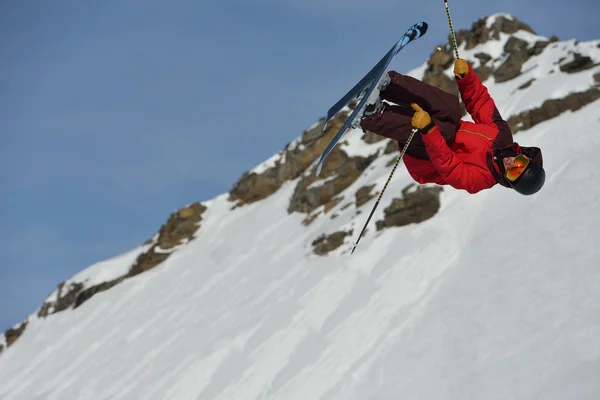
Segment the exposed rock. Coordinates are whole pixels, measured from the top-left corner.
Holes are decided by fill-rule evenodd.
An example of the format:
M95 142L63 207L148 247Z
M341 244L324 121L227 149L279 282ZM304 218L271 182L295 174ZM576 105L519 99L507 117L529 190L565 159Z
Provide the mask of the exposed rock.
M519 90L527 88L531 86L536 79L534 78L532 78L517 88L519 89Z
M575 111L588 104L600 98L600 89L596 88L591 88L584 92L572 93L562 99L551 99L544 101L541 107L525 111L515 116L510 117L507 121L513 133L530 128L540 123L555 117L566 111Z
M520 39L516 37L510 37L505 44L503 51L506 53L521 53L526 52L528 47L529 47L529 43L527 41Z
M527 50L529 44L525 41L512 36L505 45L504 50L509 55L505 62L494 72L495 81L499 83L507 81L520 75L523 64L532 56Z
M384 208L384 219L376 222L376 227L378 231L385 228L405 226L414 223L419 223L431 218L437 213L441 205L440 200L440 193L443 189L438 186L416 186L412 183L402 191L402 198L394 198L390 206Z
M156 242L150 249L139 255L127 274L110 281L104 282L84 289L84 284L79 282L70 283L67 288L64 281L58 287L57 300L50 302L45 302L38 313L39 318L44 318L50 315L72 307L77 308L96 294L108 290L126 279L152 269L167 259L172 253L174 247L193 239L194 235L199 228L199 224L202 219L202 214L208 209L203 205L196 202L171 214L167 222L161 226L156 239L148 239L146 245Z
M230 196L229 200L233 201L237 200L239 201L238 205L250 204L263 199L267 197L279 189L284 180L279 174L281 172L279 168L270 168L260 175L253 172L246 172L240 179L230 192Z
M57 300L53 302L45 302L38 313L38 317L43 318L47 317L49 315L62 311L71 307L74 303L78 295L85 285L75 282L69 284L68 288L65 288L65 282L62 282L58 285Z
M163 249L170 249L186 240L187 241L191 240L199 227L199 223L202 219L202 214L208 209L203 205L197 202L176 212L171 214L167 223L162 226L159 231L158 245Z
M394 152L399 152L399 147L398 142L394 140L388 139L388 142L384 150L384 154L390 154Z
M480 61L481 65L485 65L486 63L492 59L492 58L489 54L481 52L477 53L473 56L476 58Z
M444 46L437 46L427 61L427 67L423 75L423 82L441 89L446 92L458 95L458 85L443 72L454 65L454 57L452 53L452 48L449 44Z
M327 213L343 200L343 196L338 196L340 197L335 197L329 200L324 206L324 213Z
M485 82L489 77L493 75L493 70L491 67L487 66L480 66L474 69L475 74L479 77L482 82ZM464 107L464 105L461 101L461 107ZM463 114L464 116L464 111Z
M352 203L347 203L343 205L340 209L342 211L346 209L352 205Z
M356 107L360 101L360 99L356 100L351 101L348 105L348 108L353 111Z
M111 288L125 280L129 276L123 276L111 281L101 283L101 284L93 286L83 291L79 294L75 300L73 307L74 309L78 307L88 300L93 296L98 293L105 291Z
M289 213L295 212L308 213L327 203L333 198L342 192L354 182L371 163L376 157L376 155L366 158L358 157L348 157L346 153L338 146L329 154L327 166L323 168L320 177L316 177L313 173L303 177L298 183L294 193L291 198L288 210Z
M423 82L453 94L458 95L458 88L455 81L454 81L443 72L454 65L454 61L452 49L449 45L445 46L437 46L427 62L427 67L423 76Z
M591 58L587 56L583 56L578 53L573 53L573 60L567 63L560 66L560 71L567 73L574 73L582 71L593 67L596 65Z
M469 50L492 39L496 40L500 39L500 33L512 34L522 30L535 34L535 33L531 27L523 22L514 17L510 19L503 16L498 16L488 29L487 24L489 18L481 18L473 24L470 30L461 30L456 33L457 42L459 46L466 41L466 49Z
M238 206L250 204L268 197L279 189L284 182L298 178L319 156L344 123L348 116L347 112L339 112L328 124L327 129L322 133L323 121L312 128L304 132L299 141L288 144L282 151L278 160L269 168L260 174L253 172L246 172L234 186L229 193L229 201L237 201ZM332 159L330 155L322 167L327 168Z
M130 269L127 275L129 277L131 277L147 271L154 268L158 265L164 261L170 256L170 252L160 252L160 246L154 244L149 250L142 254L137 258L135 263Z
M318 238L311 243L314 247L313 252L317 255L322 256L336 249L342 245L346 236L350 235L352 232L339 231L328 235L323 235Z
M356 200L355 204L358 209L360 207L369 201L376 196L377 196L377 193L371 194L371 192L376 185L372 183L372 185L362 187L355 193Z
M312 214L306 217L303 221L303 225L306 226L310 225L321 213L321 211L319 211L319 212Z
M555 42L559 40L556 36L552 36L549 41L539 41L535 42L533 46L529 48L528 49L528 53L532 56L541 54L546 47L550 44Z
M369 144L373 144L381 141L387 138L384 137L372 132L365 131L364 135L360 138L366 143Z
M511 54L506 60L494 73L494 78L497 83L505 82L514 78L520 75L522 66L526 60L520 56Z
M27 325L28 325L28 321L24 321L24 322L20 324L17 328L13 328L9 329L5 332L6 346L7 348L11 346L23 333Z
M562 63L563 61L567 59L567 57L560 57L555 63L554 61L554 65L558 65Z
M202 220L202 214L208 209L203 205L197 202L171 214L167 222L161 226L156 244L137 258L135 263L130 269L126 277L131 277L149 270L157 266L168 258L171 252L166 250L170 250L177 246L193 239L194 235L199 228L199 224ZM111 281L106 283L105 288L98 288L92 293L108 289L118 282Z
M593 75L594 81L595 81L595 85L596 87L600 86L600 73L597 73Z
M2 344L0 344L0 355L2 353L4 349L4 345Z
M386 163L386 168L393 167L396 163L398 161L397 156L396 158L389 160L387 164Z

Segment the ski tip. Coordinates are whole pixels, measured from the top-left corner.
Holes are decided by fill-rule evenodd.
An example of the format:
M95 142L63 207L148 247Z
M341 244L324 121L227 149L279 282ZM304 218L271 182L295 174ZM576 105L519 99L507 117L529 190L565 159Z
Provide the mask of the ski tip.
M322 167L322 162L321 160L318 164L317 169L315 175L316 176L318 177L320 174Z
M424 36L428 29L428 25L426 22L422 21L413 26L418 32L418 37Z

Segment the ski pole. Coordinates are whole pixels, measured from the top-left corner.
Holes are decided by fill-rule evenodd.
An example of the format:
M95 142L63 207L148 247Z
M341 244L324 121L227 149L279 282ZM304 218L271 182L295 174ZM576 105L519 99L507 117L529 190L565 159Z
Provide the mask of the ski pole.
M407 141L398 157L392 170L384 185L382 190L374 206L369 215L367 220L360 233L357 240L352 249L351 254L353 254L359 242L367 227L367 226L379 204L384 192L388 185L394 173L409 145L414 136L419 129L413 128L411 133Z
M449 25L451 36L451 37L456 58L458 59L459 57L456 38L449 10L449 7L448 0L444 0L446 11L446 13Z

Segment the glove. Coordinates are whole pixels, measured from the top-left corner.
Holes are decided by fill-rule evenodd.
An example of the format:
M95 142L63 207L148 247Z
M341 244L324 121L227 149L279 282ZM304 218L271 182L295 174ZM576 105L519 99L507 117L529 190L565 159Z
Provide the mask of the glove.
M456 79L460 79L464 77L469 71L469 66L466 60L459 58L458 58L455 63L454 68L454 74L456 78Z
M411 122L412 126L417 129L423 134L429 133L435 126L435 125L431 118L429 114L425 111L416 103L412 103L411 106L415 112L413 115Z

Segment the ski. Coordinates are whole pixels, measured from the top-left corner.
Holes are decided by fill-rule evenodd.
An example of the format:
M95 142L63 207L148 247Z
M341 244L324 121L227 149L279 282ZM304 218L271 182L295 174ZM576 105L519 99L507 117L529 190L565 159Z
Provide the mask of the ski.
M328 122L354 99L362 98L350 116L323 152L317 165L316 176L319 176L321 171L323 162L328 155L333 149L341 137L363 110L372 92L376 88L392 60L408 43L421 37L427 32L428 26L427 22L420 22L410 27L407 31L374 67L344 96L334 105L328 111L324 124L323 131L326 129Z

